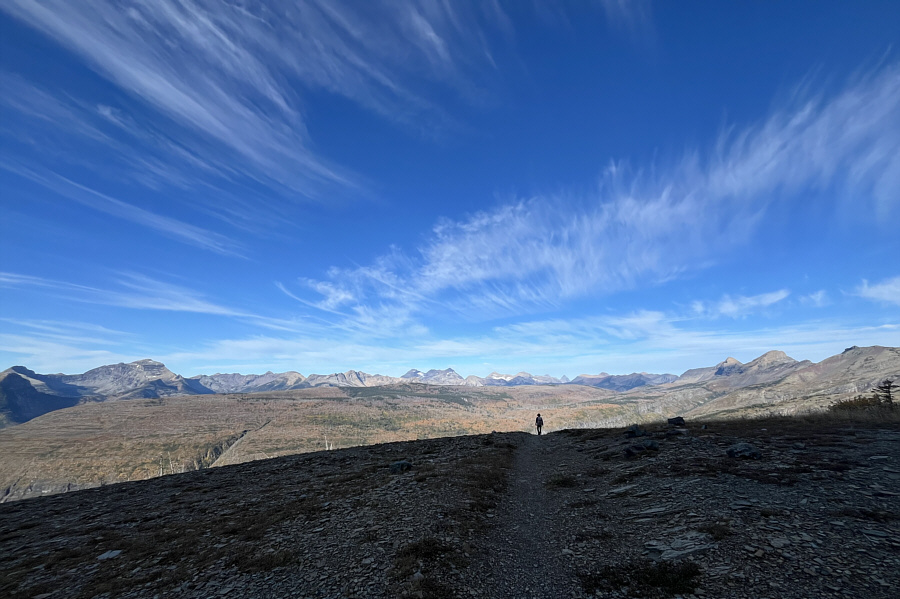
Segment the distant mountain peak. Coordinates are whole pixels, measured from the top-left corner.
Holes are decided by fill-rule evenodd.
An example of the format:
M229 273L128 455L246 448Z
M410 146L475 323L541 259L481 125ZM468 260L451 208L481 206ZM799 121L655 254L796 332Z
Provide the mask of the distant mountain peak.
M715 376L727 376L741 371L743 364L733 357L729 357L717 365L715 371Z
M36 373L26 367L17 365L10 368L8 370L30 377L35 377Z
M156 361L151 359L142 359L138 360L128 363L132 365L143 367L165 367L165 365L161 362Z
M792 363L796 361L784 352L779 350L774 350L765 353L752 362L759 365L766 366L774 364Z

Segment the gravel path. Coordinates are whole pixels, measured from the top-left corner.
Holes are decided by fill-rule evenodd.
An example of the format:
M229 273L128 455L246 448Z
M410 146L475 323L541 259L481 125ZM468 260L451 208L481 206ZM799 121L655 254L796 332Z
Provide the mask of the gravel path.
M559 499L546 488L545 483L560 471L562 454L558 446L559 436L532 436L526 436L516 453L510 478L510 486L507 494L498 506L495 518L496 526L487 539L491 544L482 549L485 557L471 573L472 582L497 599L536 597L567 597L578 596L578 587L571 561L563 552L563 541L557 534L557 519L562 509Z

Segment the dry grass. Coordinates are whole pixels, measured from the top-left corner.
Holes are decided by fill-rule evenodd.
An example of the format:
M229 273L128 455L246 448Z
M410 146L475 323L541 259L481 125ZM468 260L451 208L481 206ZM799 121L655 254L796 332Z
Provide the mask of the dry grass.
M692 433L698 431L700 425L707 424L712 431L737 434L741 433L767 437L766 429L773 429L780 435L793 434L799 439L819 437L823 434L834 433L844 434L846 430L858 428L868 430L880 428L896 429L900 422L900 410L886 410L862 408L836 411L820 411L787 416L783 415L767 415L754 418L735 418L688 422L688 427Z

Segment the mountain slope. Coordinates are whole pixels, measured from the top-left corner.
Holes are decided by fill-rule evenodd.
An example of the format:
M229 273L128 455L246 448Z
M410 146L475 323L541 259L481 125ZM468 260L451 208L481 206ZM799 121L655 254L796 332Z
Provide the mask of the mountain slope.
M804 408L820 408L834 401L851 397L856 394L867 392L884 379L900 380L900 349L877 346L861 348L855 346L816 364L808 361L789 363L786 359L762 360L767 354L745 365L741 372L734 373L734 380L730 382L713 381L706 387L720 395L686 413L692 417L752 409L772 409L782 405L792 412Z
M126 364L122 363L98 367L79 375L64 375L59 378L64 383L89 389L97 395L116 396L127 394L144 397L159 397L180 394L195 394L214 393L197 381L187 379L170 371L164 364L150 359L144 359Z
M47 386L36 380L22 375L15 371L15 367L0 373L0 427L9 426L25 422L52 411L68 408L78 404L80 400L77 396L61 396L46 392Z
M583 374L578 376L570 382L573 384L578 384L607 389L615 391L627 391L634 388L652 385L658 385L672 382L678 379L677 375L667 374L634 373L626 375L610 375L604 372L597 375L589 375Z
M276 373L269 371L261 375L250 374L246 375L235 373L218 373L211 375L196 375L188 380L194 380L203 386L217 393L234 393L284 390L302 388L306 378L302 374L292 371Z

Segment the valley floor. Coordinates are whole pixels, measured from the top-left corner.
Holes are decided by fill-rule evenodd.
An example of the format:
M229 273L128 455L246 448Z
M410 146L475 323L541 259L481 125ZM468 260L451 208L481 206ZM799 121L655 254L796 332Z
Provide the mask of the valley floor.
M705 597L709 598L896 597L900 582L900 428L896 424L836 423L811 426L798 420L719 422L673 430L661 426L644 436L627 439L622 430L571 430L541 436L507 433L396 443L272 459L0 505L0 595L17 598L134 597L331 597ZM727 458L726 448L747 441L761 452L761 459Z

